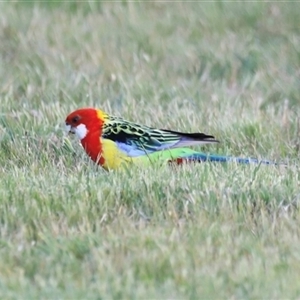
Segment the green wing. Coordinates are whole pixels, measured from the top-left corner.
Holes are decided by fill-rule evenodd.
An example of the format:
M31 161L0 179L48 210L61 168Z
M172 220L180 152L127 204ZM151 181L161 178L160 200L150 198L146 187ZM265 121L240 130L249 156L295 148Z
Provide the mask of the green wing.
M117 117L110 117L104 122L102 138L113 140L121 150L126 152L130 156L138 156L157 151L167 149L188 146L199 144L218 142L216 141L213 136L200 133L184 133L168 130L154 128L133 123Z

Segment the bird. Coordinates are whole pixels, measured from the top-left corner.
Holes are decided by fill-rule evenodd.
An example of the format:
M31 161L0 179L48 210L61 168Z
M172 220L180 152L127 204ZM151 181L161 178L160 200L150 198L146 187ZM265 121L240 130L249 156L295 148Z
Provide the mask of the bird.
M119 169L137 164L149 165L158 161L163 161L180 165L185 163L210 161L211 162L233 162L245 164L253 163L268 164L273 164L273 161L263 160L259 160L252 158L245 158L208 154L191 149L190 146L209 144L216 144L220 142L214 136L200 132L196 133L187 133L165 129L159 129L135 123L116 116L113 116L99 109L89 107L78 109L70 113L65 119L66 131L76 135L79 139L88 156L97 164L109 171Z

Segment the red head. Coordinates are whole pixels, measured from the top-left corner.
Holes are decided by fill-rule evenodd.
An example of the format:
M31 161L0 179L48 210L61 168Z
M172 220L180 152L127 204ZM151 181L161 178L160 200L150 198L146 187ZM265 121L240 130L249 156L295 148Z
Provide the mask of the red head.
M65 120L66 124L66 128L68 132L75 134L81 141L81 143L84 148L89 156L95 161L97 161L101 152L101 143L100 139L102 131L102 126L104 122L105 113L99 110L92 108L81 108L70 113Z
M105 114L100 111L93 108L83 108L76 110L69 114L66 119L66 129L71 133L76 134L77 137L81 140L82 140L92 131L101 131L101 128L104 121L103 116Z

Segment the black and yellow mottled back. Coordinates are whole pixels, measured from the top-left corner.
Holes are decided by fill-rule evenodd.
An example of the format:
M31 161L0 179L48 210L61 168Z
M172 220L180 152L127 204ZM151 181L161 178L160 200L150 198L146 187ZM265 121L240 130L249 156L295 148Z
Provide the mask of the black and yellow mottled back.
M123 151L125 151L131 155L135 156L156 151L173 148L182 147L200 144L212 143L219 142L211 135L207 135L203 133L185 133L169 130L161 129L157 129L127 121L121 118L107 115L105 123L103 125L102 138L111 140L117 143Z

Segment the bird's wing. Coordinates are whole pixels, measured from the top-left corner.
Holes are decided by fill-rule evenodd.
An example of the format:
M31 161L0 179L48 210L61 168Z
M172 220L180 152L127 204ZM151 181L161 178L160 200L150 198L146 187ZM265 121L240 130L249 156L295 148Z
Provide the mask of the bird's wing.
M111 140L115 142L120 150L124 152L129 156L134 157L152 153L156 151L173 148L209 143L218 142L213 136L200 133L184 133L173 131L153 128L133 123L117 117L112 117L110 116L103 125L102 138Z

